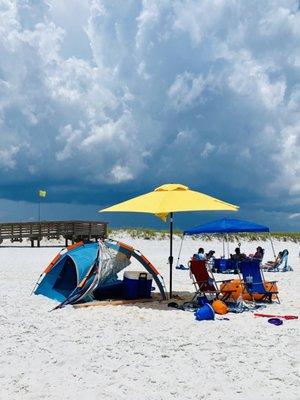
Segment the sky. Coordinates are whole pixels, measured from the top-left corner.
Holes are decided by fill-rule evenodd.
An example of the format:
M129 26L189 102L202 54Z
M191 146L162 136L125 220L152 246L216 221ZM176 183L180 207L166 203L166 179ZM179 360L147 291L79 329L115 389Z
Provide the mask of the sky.
M98 214L99 209L149 191L166 182L182 183L192 188L240 206L240 211L233 216L265 224L274 230L300 230L300 3L294 0L143 0L0 0L0 221L31 221L37 218L38 189L47 189L47 196L42 202L41 215L43 219L85 219L106 220L114 226L130 225L161 227L166 226L153 216ZM224 213L194 213L175 216L175 227L184 228L229 215Z

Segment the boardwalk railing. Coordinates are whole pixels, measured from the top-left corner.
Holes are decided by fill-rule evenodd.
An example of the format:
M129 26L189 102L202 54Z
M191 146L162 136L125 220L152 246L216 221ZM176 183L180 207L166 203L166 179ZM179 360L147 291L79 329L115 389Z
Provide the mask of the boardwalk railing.
M21 242L25 239L29 239L33 248L34 244L35 240L38 246L40 245L40 241L44 238L51 239L58 239L61 237L65 238L66 244L67 245L69 239L73 243L82 240L87 240L103 238L107 236L107 222L91 221L75 221L52 221L30 222L19 223L15 222L11 223L0 223L0 245L4 239L8 239L12 242Z

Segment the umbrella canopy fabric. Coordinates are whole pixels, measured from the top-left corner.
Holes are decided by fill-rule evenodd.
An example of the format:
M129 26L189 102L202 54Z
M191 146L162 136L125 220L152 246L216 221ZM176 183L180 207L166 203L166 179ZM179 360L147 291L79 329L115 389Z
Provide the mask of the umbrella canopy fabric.
M153 191L145 194L120 203L99 211L102 212L128 212L149 213L153 214L166 221L168 214L170 214L170 254L169 258L170 270L170 297L172 297L172 266L173 262L172 249L173 221L173 212L196 211L214 211L218 210L229 211L237 211L238 207L202 193L191 190L188 187L181 184L164 184Z
M221 210L234 211L239 210L237 206L227 203L202 193L191 190L186 186L179 184L166 184L157 188L153 191L104 209L100 212L134 212L158 214L168 214L171 212L198 211L204 211Z
M184 231L184 235L190 235L206 233L227 233L250 232L269 232L269 227L247 221L235 219L224 218L219 220L208 223L191 228Z

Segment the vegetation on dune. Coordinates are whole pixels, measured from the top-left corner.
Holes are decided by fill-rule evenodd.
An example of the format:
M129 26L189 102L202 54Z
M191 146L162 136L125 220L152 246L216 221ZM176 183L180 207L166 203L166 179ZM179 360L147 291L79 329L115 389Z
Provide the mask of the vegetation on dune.
M146 228L119 228L117 229L109 229L109 236L113 237L122 233L127 234L133 238L136 238L150 240L161 240L165 239L169 237L169 230L158 230ZM229 234L227 239L231 242L236 242L240 240L253 241L265 241L269 240L269 233L242 233L240 234ZM290 241L296 243L300 243L300 232L271 232L272 239L284 241ZM204 235L197 235L191 236L192 239L197 240L200 238L205 241L211 241L216 238L221 241L223 240L223 235L213 234L215 235L202 234ZM182 231L176 229L173 234L182 237Z
M133 238L137 238L141 239L152 240L156 239L160 240L164 239L168 237L169 233L167 230L159 230L144 228L120 228L116 229L109 229L108 235L113 237L114 235L127 234ZM181 235L181 231L174 231L174 234Z

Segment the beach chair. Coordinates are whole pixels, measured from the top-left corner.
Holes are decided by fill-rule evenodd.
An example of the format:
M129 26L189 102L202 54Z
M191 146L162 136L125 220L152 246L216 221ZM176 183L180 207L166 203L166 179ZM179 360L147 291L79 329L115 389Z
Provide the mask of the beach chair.
M248 293L253 301L255 302L254 295L262 295L261 301L268 300L271 304L273 295L277 300L279 304L278 290L276 285L277 281L268 282L268 290L266 287L266 282L263 275L262 271L260 267L260 260L256 259L247 259L242 261L238 264L240 275L241 281L244 287L243 289Z
M207 261L201 260L192 259L189 263L190 271L190 275L192 280L195 287L195 294L192 301L199 295L200 296L215 295L218 299L221 293L217 286L217 282L212 274L208 271L207 266ZM229 289L228 291L222 292L222 296L221 300L226 301L234 291Z
M281 259L274 265L269 266L271 265L266 264L262 267L263 269L268 271L269 272L282 272L291 271L293 270L289 264L288 266L288 257L289 253L287 249L286 249L284 250L283 250Z

